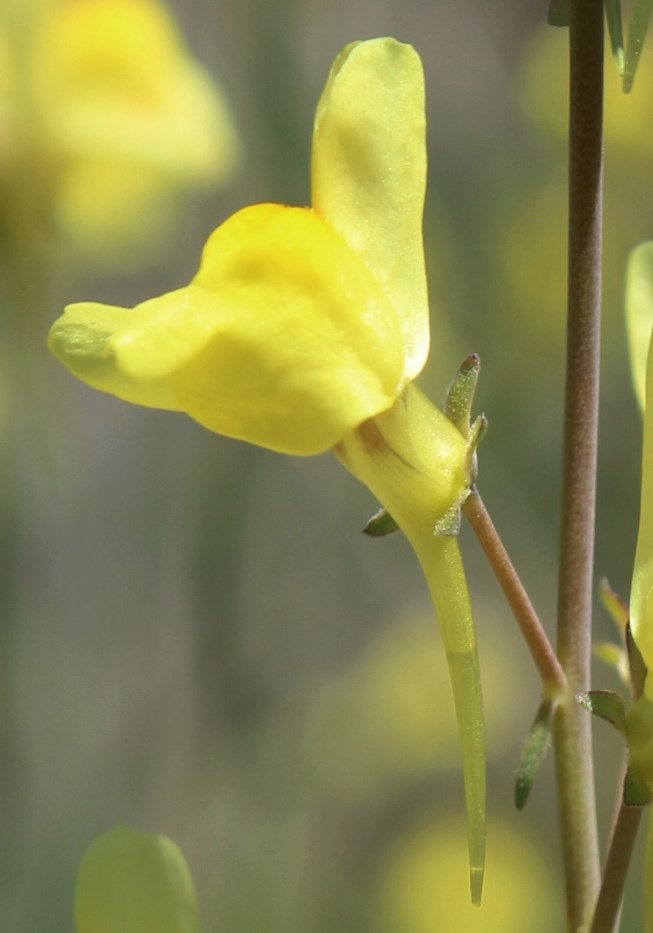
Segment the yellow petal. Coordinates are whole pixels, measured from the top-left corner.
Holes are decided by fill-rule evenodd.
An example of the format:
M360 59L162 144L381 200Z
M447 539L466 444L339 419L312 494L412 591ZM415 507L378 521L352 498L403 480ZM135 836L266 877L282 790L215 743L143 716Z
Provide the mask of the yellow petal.
M650 348L649 350L646 379L646 391L647 403L644 415L644 425L641 492L639 526L630 598L630 622L633 637L648 669L653 669L653 484L652 480L653 476L653 368Z
M629 257L626 280L626 320L632 377L637 400L643 412L645 404L646 367L649 344L653 327L653 242L649 241L640 244L633 249Z
M421 60L413 48L388 37L348 45L335 61L316 112L312 162L312 205L365 259L400 314L406 347L404 379L411 380L424 368L429 342L428 303L422 240L422 219L426 179L424 83Z
M319 215L307 209L259 205L240 211L215 231L205 247L199 272L188 287L145 302L132 311L93 305L73 305L52 328L50 343L53 352L78 376L92 385L135 403L182 409L210 430L291 454L314 454L332 447L356 425L391 406L396 398L404 361L401 327L393 307L363 262Z

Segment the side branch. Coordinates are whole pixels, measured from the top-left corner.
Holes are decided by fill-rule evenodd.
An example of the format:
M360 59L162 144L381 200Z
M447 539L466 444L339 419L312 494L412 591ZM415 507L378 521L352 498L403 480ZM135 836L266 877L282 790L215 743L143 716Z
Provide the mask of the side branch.
M566 694L567 680L545 631L527 593L495 527L478 491L474 490L466 501L463 510L488 560L518 624L541 677L545 693L553 700Z

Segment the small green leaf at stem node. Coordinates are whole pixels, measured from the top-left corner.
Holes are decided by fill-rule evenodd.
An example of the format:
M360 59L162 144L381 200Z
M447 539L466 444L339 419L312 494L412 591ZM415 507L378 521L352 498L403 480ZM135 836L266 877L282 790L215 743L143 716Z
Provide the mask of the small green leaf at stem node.
M545 758L550 742L550 738L554 705L553 700L545 699L539 707L523 746L515 786L515 804L517 809L521 810L525 807L537 775Z
M480 357L475 353L471 353L463 362L447 390L445 402L445 412L450 421L455 425L464 437L468 437L470 432L471 416L471 410L480 371Z
M384 537L399 530L399 527L395 520L385 508L380 508L378 512L370 518L363 529L363 533L371 537Z
M625 702L622 696L612 691L595 690L577 694L576 699L583 707L593 714L609 722L622 734L626 735L625 719L626 715Z

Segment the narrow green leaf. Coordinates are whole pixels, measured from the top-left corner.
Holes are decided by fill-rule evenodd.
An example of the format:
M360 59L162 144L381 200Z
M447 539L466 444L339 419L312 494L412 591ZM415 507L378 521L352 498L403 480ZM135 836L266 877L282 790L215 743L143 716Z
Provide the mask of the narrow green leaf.
M550 0L547 19L549 25L557 27L568 27L570 14L570 0Z
M593 654L604 663L613 668L617 673L622 681L626 686L630 687L630 674L628 658L625 650L616 644L611 642L600 642L593 645Z
M399 530L399 527L396 522L385 508L381 508L375 515L371 517L363 529L363 533L371 537L383 537Z
M611 587L609 582L606 577L602 577L599 583L599 596L604 607L617 626L619 632L623 634L628 621L629 613L628 606L624 599Z
M455 425L464 437L468 436L470 429L472 407L480 369L480 360L477 354L471 354L463 362L447 390L445 404L445 412L450 421Z
M628 25L623 81L623 87L624 93L629 93L632 87L648 27L650 15L653 7L653 0L634 0L631 10Z
M621 0L605 0L605 5L606 15L612 51L618 73L621 77L624 73L624 47L621 8Z
M624 782L623 799L626 806L640 807L645 806L651 803L651 791L646 782L635 775L631 768L628 768Z
M140 833L125 827L118 827L94 840L84 855L77 876L74 910L77 933L142 933L149 930L158 933L199 933L195 895L191 875L181 852L171 840L163 836Z
M575 698L582 706L593 714L611 723L620 733L625 734L625 723L626 711L624 698L615 692L596 690L578 694Z
M647 669L643 658L632 636L629 623L626 627L626 648L628 659L630 675L630 682L632 693L635 698L640 697L644 692L644 686L647 674Z
M553 707L552 701L546 700L540 705L522 748L515 786L515 805L518 810L523 809L526 804L538 773L545 758L549 746L552 721Z

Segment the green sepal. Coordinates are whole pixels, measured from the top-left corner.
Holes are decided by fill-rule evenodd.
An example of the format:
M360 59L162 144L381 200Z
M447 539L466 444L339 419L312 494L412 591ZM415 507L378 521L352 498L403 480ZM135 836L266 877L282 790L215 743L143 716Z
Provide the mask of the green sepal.
M612 52L619 77L624 75L625 64L624 46L621 9L621 0L605 0L605 5L606 17Z
M631 630L629 622L626 627L625 637L626 649L630 673L630 683L633 696L636 698L640 697L644 692L644 687L647 675L647 669L643 658L635 642Z
M538 773L545 758L550 742L553 710L554 706L552 700L544 700L538 710L523 745L515 784L515 805L518 810L523 809L526 804Z
M626 735L626 727L625 722L626 714L625 701L621 695L611 691L595 690L577 694L576 699L582 706L593 714L609 722L622 734Z
M557 27L568 27L570 15L570 0L550 0L548 11L547 20L549 25Z
M651 12L653 8L653 0L634 0L631 10L628 25L623 78L623 93L629 93L632 88L640 56L647 31Z
M383 537L399 530L399 526L394 519L386 509L382 507L369 520L363 529L363 533L371 537Z
M449 419L458 429L465 438L469 435L471 419L471 412L480 369L480 357L473 352L464 360L447 390L445 401L445 413Z
M624 781L623 796L623 801L626 806L633 807L642 807L650 804L652 798L651 791L647 783L633 772L632 768L628 768L626 774Z
M459 534L461 525L461 508L459 504L456 504L437 520L433 527L433 534L436 536L443 536L454 537Z

